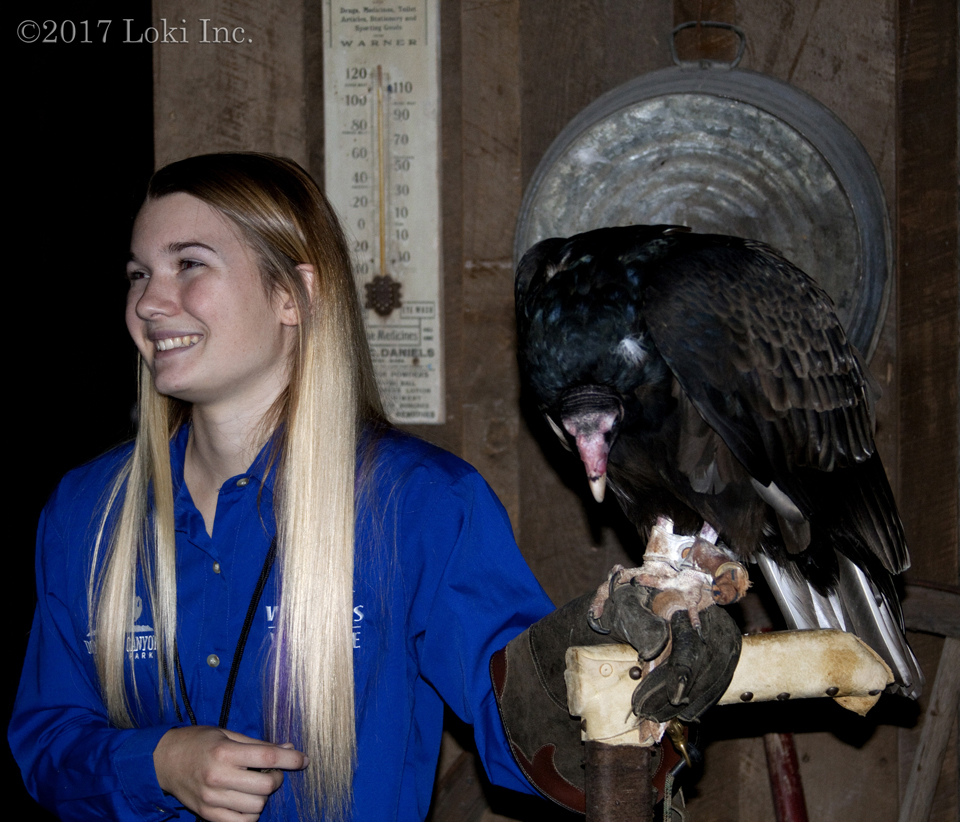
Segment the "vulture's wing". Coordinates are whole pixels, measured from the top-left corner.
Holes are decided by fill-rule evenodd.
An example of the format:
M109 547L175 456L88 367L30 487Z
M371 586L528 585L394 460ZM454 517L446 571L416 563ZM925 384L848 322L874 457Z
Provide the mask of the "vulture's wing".
M885 476L863 466L875 464L873 405L877 389L856 350L848 343L829 297L805 274L762 244L723 237L689 235L680 237L679 248L646 277L644 312L650 334L689 400L761 486L775 485L808 519L826 515L823 489L840 477L870 486L845 501L856 508L865 507L863 527L877 533L869 547L889 573L899 573L908 563L902 532ZM851 474L836 469L858 469Z
M763 244L723 237L689 235L678 239L679 248L646 277L645 314L649 332L689 401L751 474L759 494L779 513L786 513L791 502L811 524L817 560L829 567L836 584L829 591L805 581L797 566L760 557L761 566L788 620L798 627L835 627L854 631L884 655L908 693L917 693L923 678L903 638L902 617L891 577L910 566L903 533L890 487L875 448L873 406L878 391L857 351L848 343L829 297L806 275Z

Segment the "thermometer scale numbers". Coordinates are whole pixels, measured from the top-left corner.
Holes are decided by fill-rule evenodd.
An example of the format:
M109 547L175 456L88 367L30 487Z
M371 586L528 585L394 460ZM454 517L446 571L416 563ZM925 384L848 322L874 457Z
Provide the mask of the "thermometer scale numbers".
M389 417L397 423L440 423L444 421L440 257L437 0L401 3L375 2L365 5L326 4L324 34L326 187L328 196L343 221L351 249L374 367Z

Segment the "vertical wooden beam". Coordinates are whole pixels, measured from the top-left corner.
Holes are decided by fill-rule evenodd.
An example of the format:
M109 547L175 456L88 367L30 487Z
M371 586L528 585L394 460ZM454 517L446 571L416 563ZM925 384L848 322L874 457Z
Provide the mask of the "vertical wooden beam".
M289 156L306 166L308 162L304 61L305 43L304 8L301 2L237 0L222 3L215 0L154 0L154 23L162 38L154 47L155 156L158 167L178 158L214 151L257 150ZM177 42L163 41L164 28L185 30L185 36L177 31Z
M954 584L958 583L958 385L958 336L957 107L957 5L949 0L899 0L898 75L897 188L899 208L898 261L900 284L900 391L901 511L913 559L913 576Z
M512 237L521 199L520 176L520 0L466 0L461 9L463 182L462 444L464 457L478 468L500 497L516 527L519 522L519 464L517 444L519 384L516 365L513 295Z
M955 585L958 581L958 513L958 311L957 182L958 168L957 93L958 10L951 0L898 0L897 164L899 313L900 441L900 508L914 565L909 575ZM911 640L927 676L927 693L920 699L921 720L916 728L900 730L900 768L902 793L912 805L910 765L925 733L934 674L943 643L937 638L915 634ZM957 814L957 743L954 723L954 741L947 747L936 792L932 796L934 819Z

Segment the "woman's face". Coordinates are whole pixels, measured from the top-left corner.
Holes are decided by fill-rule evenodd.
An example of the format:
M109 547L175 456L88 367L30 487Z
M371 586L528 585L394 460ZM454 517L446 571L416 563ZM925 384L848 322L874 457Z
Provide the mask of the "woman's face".
M126 313L127 325L159 392L200 406L221 407L233 413L269 407L288 382L290 357L295 343L297 312L287 294L266 294L255 254L229 221L204 202L188 194L175 193L145 202L134 224L127 274L130 281Z

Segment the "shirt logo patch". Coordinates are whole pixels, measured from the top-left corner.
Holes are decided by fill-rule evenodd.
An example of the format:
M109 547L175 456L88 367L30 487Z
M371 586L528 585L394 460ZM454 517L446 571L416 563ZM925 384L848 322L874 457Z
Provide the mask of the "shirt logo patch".
M364 605L356 605L353 609L352 613L353 635L353 649L356 650L360 648L362 624L364 619ZM275 632L277 615L279 606L275 605L266 605L265 607L268 635L272 644Z
M126 640L126 649L129 658L134 660L141 659L153 659L156 648L156 640L153 626L140 624L140 619L143 609L142 597L136 596L134 603L135 616L133 630L128 634Z
M143 609L142 597L136 596L134 600L134 610L135 610L133 631L126 634L125 649L130 659L153 659L156 648L156 640L153 627L139 622ZM93 655L96 650L96 643L95 638L89 631L84 642L88 654Z

